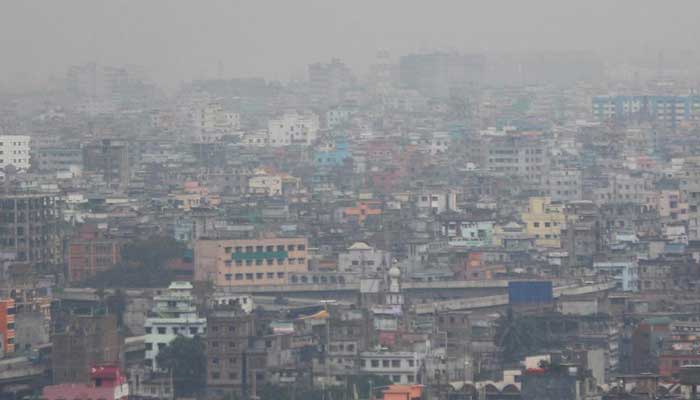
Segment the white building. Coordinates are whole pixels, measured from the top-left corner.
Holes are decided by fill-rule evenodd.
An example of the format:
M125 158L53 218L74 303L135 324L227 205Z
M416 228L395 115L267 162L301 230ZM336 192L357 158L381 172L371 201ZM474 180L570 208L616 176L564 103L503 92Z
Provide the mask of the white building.
M195 109L191 113L191 122L199 139L204 142L212 142L219 141L224 135L237 135L240 128L240 116L238 113L226 111L220 103L209 103Z
M457 191L453 189L434 188L424 188L415 194L414 200L417 208L422 211L426 211L433 214L440 214L447 211L459 212L457 204Z
M146 319L145 326L145 364L154 370L158 369L156 360L159 352L179 336L192 337L206 334L206 318L198 317L191 292L193 287L189 282L176 281L171 283L166 293L154 298L155 303L151 316Z
M346 252L338 254L338 272L344 272L370 274L380 273L387 270L391 264L391 256L389 252L374 248L363 242L357 242L348 248Z
M348 122L352 116L356 111L356 109L347 107L338 107L330 109L326 113L326 120L328 129L333 129L343 124Z
M390 380L396 384L411 384L419 382L419 374L423 361L424 357L420 354L416 352L400 351L366 351L360 353L360 372L368 374L380 375Z
M316 138L319 128L319 118L316 114L310 113L300 114L296 112L286 113L279 118L269 120L268 124L269 138L270 145L275 146L283 146L295 144L310 145Z
M0 135L0 170L1 170L10 165L11 165L20 170L26 170L30 168L30 143L31 139L29 136L21 135Z

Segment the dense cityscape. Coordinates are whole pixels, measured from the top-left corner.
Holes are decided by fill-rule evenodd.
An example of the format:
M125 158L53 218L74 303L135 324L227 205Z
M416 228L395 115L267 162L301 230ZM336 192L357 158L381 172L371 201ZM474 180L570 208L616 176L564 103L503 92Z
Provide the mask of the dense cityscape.
M217 74L167 88L146 67L130 64L76 63L38 90L0 90L0 399L91 400L361 400L546 400L695 399L700 380L700 56L661 49L623 60L592 51L484 52L435 49L403 53L380 49L367 69L352 68L343 57L309 60L303 78L229 77L220 61Z

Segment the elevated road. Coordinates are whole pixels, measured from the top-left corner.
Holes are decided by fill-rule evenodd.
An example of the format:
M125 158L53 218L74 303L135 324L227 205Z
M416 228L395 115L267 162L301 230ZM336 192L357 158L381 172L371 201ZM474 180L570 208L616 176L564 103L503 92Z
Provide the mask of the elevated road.
M498 295L433 302L422 304L415 304L414 309L417 314L429 314L438 311L447 311L468 310L493 307L509 305L509 301L508 294ZM571 296L595 293L607 291L614 289L616 285L615 282L606 282L587 285L571 285L556 287L553 290L553 296L556 298L563 296Z

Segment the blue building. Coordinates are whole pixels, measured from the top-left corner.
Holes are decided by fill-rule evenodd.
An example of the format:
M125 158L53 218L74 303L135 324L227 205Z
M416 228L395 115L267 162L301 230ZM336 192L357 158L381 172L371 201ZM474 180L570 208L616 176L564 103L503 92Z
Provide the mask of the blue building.
M650 119L674 128L679 124L686 122L700 123L700 95L679 96L651 95L634 95L630 96L618 95L616 96L595 96L592 101L592 111L595 118L602 121L609 120L622 120L634 117Z
M321 150L316 151L314 158L314 166L317 168L323 168L341 166L343 165L345 160L351 157L348 144L345 140L337 140L333 145L327 146Z

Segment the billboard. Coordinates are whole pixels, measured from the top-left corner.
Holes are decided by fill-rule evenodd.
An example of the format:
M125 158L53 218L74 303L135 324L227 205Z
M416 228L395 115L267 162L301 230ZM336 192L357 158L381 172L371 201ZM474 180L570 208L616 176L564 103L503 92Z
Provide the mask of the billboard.
M553 301L553 287L551 281L510 281L508 284L508 290L509 304L530 304L549 303Z

